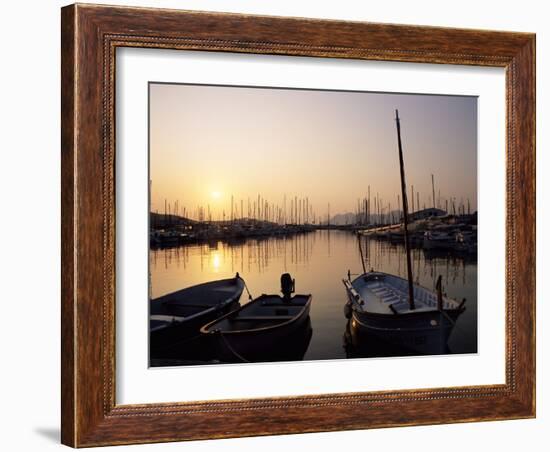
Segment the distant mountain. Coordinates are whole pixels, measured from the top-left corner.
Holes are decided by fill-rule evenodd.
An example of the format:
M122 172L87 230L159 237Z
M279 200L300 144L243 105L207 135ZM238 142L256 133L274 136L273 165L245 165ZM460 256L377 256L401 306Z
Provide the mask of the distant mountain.
M156 228L160 228L169 226L182 225L192 225L198 222L182 216L169 214L167 215L154 212L150 212L150 221L151 227Z
M338 225L343 225L355 223L356 217L357 216L353 213L349 212L350 213L345 213L337 214L331 217L331 224Z
M338 225L355 224L357 220L357 214L349 212L347 213L343 213L337 214L331 217L331 224ZM380 219L377 214L371 214L370 219L371 223L385 223L389 220L387 215L380 215ZM401 211L392 211L390 215L393 215L392 220L395 222L399 222L401 215ZM364 222L364 217L359 221L363 220Z

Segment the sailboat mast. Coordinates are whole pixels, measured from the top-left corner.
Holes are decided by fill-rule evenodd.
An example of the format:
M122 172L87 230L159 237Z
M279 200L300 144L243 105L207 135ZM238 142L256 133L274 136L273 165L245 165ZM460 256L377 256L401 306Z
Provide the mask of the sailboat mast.
M435 187L434 180L434 176L432 173L431 177L432 183L432 190L433 206L434 210L436 208L435 195Z
M400 168L401 184L401 188L403 204L404 231L406 251L407 265L409 300L409 306L411 310L415 310L414 295L413 280L411 258L410 245L408 229L408 206L406 188L404 165L400 128L400 122L397 108L395 117L396 123L398 143Z

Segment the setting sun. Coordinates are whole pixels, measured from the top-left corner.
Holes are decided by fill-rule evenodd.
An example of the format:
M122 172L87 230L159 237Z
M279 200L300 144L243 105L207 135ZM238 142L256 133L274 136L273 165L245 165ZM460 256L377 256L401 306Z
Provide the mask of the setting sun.
M211 197L214 199L220 199L222 195L220 191L214 191L211 193Z

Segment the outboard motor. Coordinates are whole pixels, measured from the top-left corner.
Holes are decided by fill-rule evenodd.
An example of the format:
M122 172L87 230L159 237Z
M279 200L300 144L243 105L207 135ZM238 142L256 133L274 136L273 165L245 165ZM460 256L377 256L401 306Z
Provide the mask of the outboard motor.
M289 273L285 273L281 275L281 291L283 295L283 299L286 301L290 301L291 298L291 294L294 293L295 289L295 281L291 276Z

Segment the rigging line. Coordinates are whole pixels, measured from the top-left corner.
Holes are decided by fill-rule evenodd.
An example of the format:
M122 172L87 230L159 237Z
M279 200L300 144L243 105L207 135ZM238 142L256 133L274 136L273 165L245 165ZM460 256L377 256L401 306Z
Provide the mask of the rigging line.
M356 235L358 240L358 244L360 253L361 262L364 274L367 273L366 269L366 265L364 260L362 247L361 242L360 234L358 232Z

